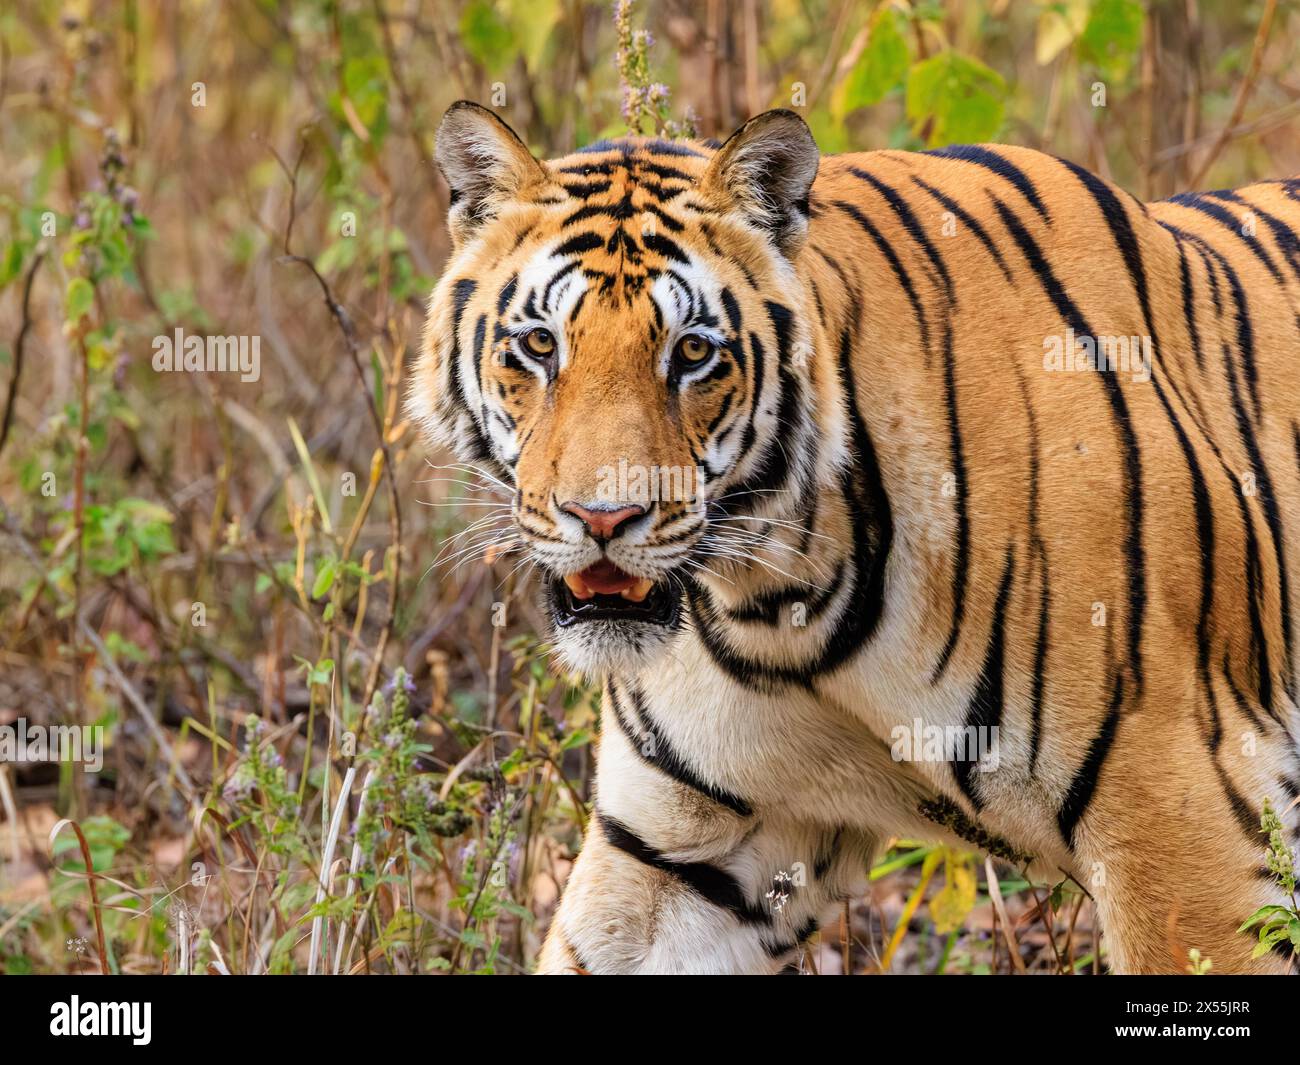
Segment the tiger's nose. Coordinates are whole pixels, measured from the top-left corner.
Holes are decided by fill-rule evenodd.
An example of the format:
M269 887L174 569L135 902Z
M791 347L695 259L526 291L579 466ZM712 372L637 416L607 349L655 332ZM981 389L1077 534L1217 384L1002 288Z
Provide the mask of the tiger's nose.
M561 510L576 517L584 523L589 534L598 541L607 541L619 535L629 521L646 514L646 507L638 505L631 505L608 509L599 506L589 507L570 501L560 505Z

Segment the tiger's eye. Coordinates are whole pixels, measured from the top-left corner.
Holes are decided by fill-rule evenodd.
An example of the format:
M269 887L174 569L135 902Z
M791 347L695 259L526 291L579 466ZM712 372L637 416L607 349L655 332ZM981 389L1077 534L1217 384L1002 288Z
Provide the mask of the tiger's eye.
M679 341L676 348L676 353L681 360L690 364L697 364L708 358L712 351L712 344L704 338L697 335L688 335Z
M555 337L550 331L543 328L538 328L530 331L523 336L523 345L530 354L537 358L547 358L554 354L556 347Z

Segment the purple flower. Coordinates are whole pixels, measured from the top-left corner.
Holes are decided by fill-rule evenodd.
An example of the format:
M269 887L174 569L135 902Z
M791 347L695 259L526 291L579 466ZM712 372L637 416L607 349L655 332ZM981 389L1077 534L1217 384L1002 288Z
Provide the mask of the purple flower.
M403 689L407 695L413 695L417 689L415 684L411 676L402 671ZM385 696L390 698L396 693L397 677L395 674L383 687L383 692Z

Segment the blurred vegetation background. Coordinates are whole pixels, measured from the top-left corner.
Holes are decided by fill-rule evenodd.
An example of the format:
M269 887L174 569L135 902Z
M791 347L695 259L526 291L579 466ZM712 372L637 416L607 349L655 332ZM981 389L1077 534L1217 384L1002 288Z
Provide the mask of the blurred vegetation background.
M800 110L826 153L1000 139L1072 158L1146 198L1300 172L1300 16L1293 1L646 0L635 7L582 0L179 0L12 0L0 12L0 720L100 726L107 745L102 773L67 764L0 764L0 970L152 972L523 972L529 970L586 819L596 707L591 693L549 667L530 590L508 560L483 561L473 538L496 523L493 486L418 442L400 406L427 295L447 255L446 190L429 154L440 113L462 96L492 105L541 156L635 128L724 137L748 116L775 105ZM1029 885L1015 868L900 839L872 873L872 887L807 949L804 972L1085 972L1103 967L1086 894L1072 883ZM185 335L259 337L260 377L154 371L155 337Z

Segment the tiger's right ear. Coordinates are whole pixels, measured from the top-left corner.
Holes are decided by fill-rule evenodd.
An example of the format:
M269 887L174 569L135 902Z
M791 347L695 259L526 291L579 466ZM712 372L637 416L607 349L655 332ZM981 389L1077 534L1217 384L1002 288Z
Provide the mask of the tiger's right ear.
M734 207L751 222L767 232L779 251L792 259L806 235L809 213L809 194L818 171L820 157L817 145L805 121L793 111L778 109L751 118L720 147L700 181L701 191L724 207Z
M489 110L473 102L460 100L447 110L436 132L435 157L451 191L448 225L457 248L471 238L478 227L492 218L503 203L529 185L547 179L547 174L513 130Z

